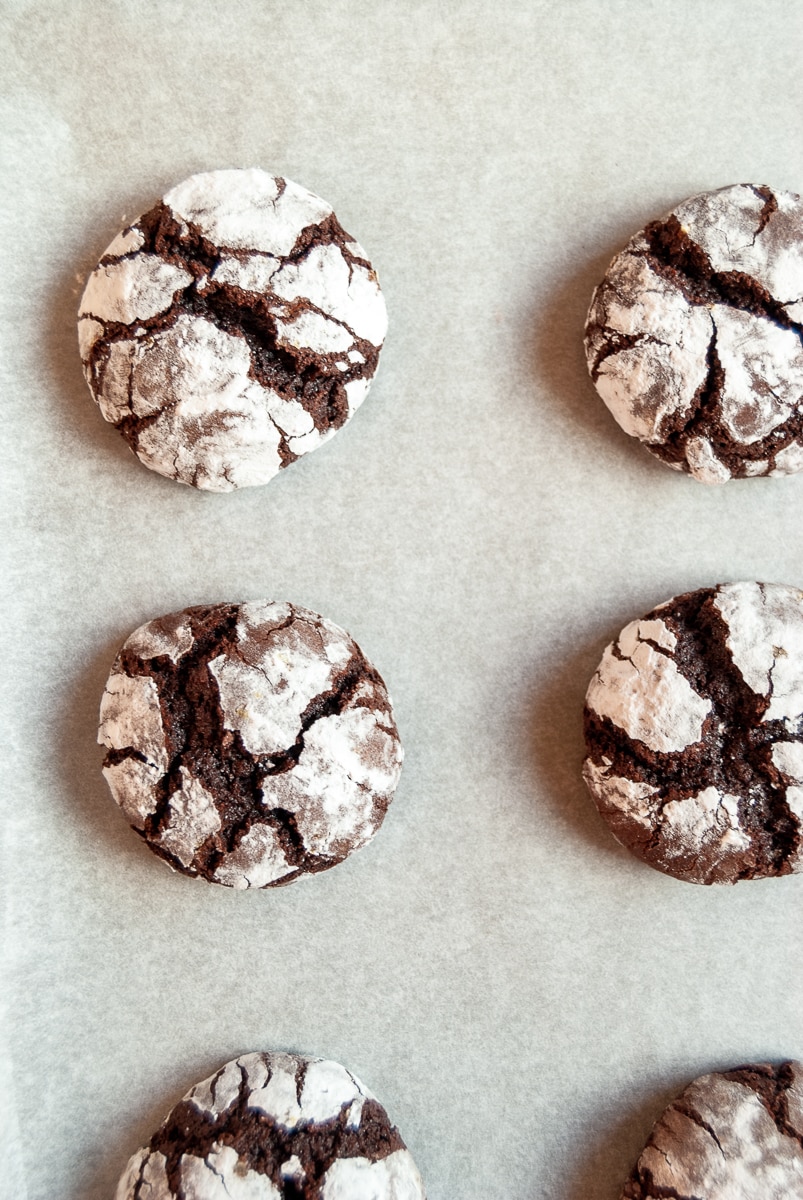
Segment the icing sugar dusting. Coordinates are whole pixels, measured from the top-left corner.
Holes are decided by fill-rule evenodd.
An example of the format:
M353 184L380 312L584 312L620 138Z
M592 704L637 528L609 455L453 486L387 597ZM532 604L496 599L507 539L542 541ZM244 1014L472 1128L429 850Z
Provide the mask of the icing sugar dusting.
M98 738L111 752L103 769L114 798L148 843L176 869L237 889L260 888L333 866L367 843L379 829L398 783L403 757L389 696L378 674L344 630L307 609L285 603L259 602L239 605L204 606L161 617L135 630L117 657L103 697Z
M803 394L803 346L795 330L780 327L754 314L723 306L714 306L713 317L717 330L717 351L725 376L720 400L723 424L735 440L747 445L762 440L789 418L798 405Z
M414 1162L382 1108L359 1080L338 1063L286 1053L270 1052L243 1055L191 1089L155 1134L166 1147L166 1155L144 1148L133 1155L117 1187L116 1200L256 1200L278 1200L299 1190L329 1200L425 1200L423 1184ZM185 1104L193 1105L203 1121L187 1120ZM363 1129L364 1107L372 1102L369 1128ZM316 1172L319 1182L314 1188L307 1171Z
M142 254L136 259L128 259L99 268L90 276L83 295L80 312L99 321L128 323L147 319L167 310L173 302L175 294L193 281L190 273L153 255Z
M185 866L191 865L196 851L209 836L221 828L222 823L213 796L182 766L179 770L182 785L169 796L170 817L159 837L159 843Z
M795 193L774 192L776 208L764 223L765 197L748 185L737 185L690 198L675 210L677 218L707 254L715 270L726 272L737 270L753 277L772 295L787 303L800 299L803 274L803 240L800 235L803 224L803 203ZM727 206L728 222L723 225L722 212Z
M146 676L131 676L117 672L108 679L101 703L98 742L112 749L133 748L154 766L164 771L168 764L158 689L153 679Z
M364 1100L366 1094L347 1069L332 1060L318 1060L311 1063L306 1072L300 1098L301 1113L304 1120L319 1123L338 1117L343 1108L348 1106L351 1114L355 1101Z
M127 758L120 762L103 767L103 773L114 799L132 826L137 829L142 829L147 818L157 810L159 799L156 787L162 776L162 770L149 762L143 762L135 758Z
M662 810L661 836L666 845L666 852L670 857L674 854L687 854L690 846L695 845L702 847L715 845L722 856L732 853L737 854L750 846L750 838L742 827L739 816L739 797L722 793L715 786L709 786L696 795L667 803Z
M269 825L256 821L241 839L235 849L224 854L215 871L215 882L240 890L264 887L288 874L293 869L286 857L275 829Z
M774 764L784 774L797 783L803 783L803 742L776 742L772 749L772 759Z
M133 367L131 387L133 413L140 416L153 416L154 397L159 400L159 414L139 436L138 453L147 466L190 484L218 492L266 481L278 472L282 464L278 449L281 435L270 415L270 400L261 384L249 376L251 359L245 341L223 331L201 317L180 316L171 328L153 337L147 356L138 356Z
M79 342L86 379L105 418L117 426L145 466L191 486L218 492L264 484L284 466L323 444L350 418L370 385L387 328L387 311L379 285L361 247L344 233L328 204L297 184L254 169L211 172L192 177L168 192L161 203L115 239L88 280L80 307Z
M713 1074L699 1078L686 1089L675 1106L671 1105L656 1125L637 1165L641 1171L650 1173L653 1188L668 1195L699 1196L711 1200L766 1200L770 1197L791 1197L803 1194L803 1155L799 1139L780 1130L756 1092L744 1084Z
M803 591L785 585L740 582L719 587L714 602L728 628L727 644L735 663L748 686L758 695L770 697L769 705L763 717L764 721L789 719L796 722L803 714Z
M166 1158L159 1151L151 1152L143 1148L132 1157L119 1183L115 1193L115 1200L171 1200L172 1194L166 1172Z
M705 720L712 707L711 702L698 695L678 669L674 660L652 646L645 637L641 622L633 622L625 628L617 641L606 648L600 665L589 686L586 702L590 708L654 750L663 753L677 752L700 740Z
M253 250L279 257L289 256L305 227L318 224L333 214L331 207L305 188L288 180L280 181L260 169L233 169L203 173L191 177L165 194L165 203L180 217L195 224L210 241L221 247L245 251Z
M233 1147L216 1144L204 1159L186 1153L181 1160L181 1180L183 1200L282 1200L282 1194L267 1175L243 1168L241 1157ZM164 1199L169 1200L170 1192Z
M410 1153L406 1150L399 1150L376 1162L360 1157L338 1159L326 1172L320 1194L322 1200L425 1200L423 1183Z
M583 768L583 775L591 792L600 804L612 806L647 829L652 829L656 816L656 805L653 799L658 793L658 789L645 782L634 781L614 774L610 760L605 759L602 764L596 764L590 759L586 759Z
M205 1115L216 1118L230 1106L239 1095L243 1078L243 1071L238 1060L231 1060L216 1074L194 1086L185 1098L189 1101Z
M600 395L620 425L670 467L685 470L704 483L717 484L735 477L790 473L799 468L797 454L783 455L795 441L803 394L803 354L799 328L787 327L786 319L800 324L803 304L803 204L797 195L744 184L694 196L635 236L614 260L593 296L585 329L588 369Z
M597 361L605 346L601 335L591 337L587 345L590 363L594 366L596 388L622 429L645 442L660 441L666 421L691 412L698 388L703 384L706 373L706 352L711 339L712 321L707 310L693 307L641 257L623 253L612 268L610 285L598 288L592 300L589 321L617 332L621 340L621 349Z

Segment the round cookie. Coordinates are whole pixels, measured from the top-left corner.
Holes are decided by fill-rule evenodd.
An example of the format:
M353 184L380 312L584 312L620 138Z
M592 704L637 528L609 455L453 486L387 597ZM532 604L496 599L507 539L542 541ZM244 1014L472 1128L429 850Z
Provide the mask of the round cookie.
M136 832L175 870L238 889L275 886L330 868L367 843L380 828L400 775L403 753L385 684L353 640L337 625L302 607L284 603L257 602L193 607L149 622L130 635L115 660L101 703L98 740L108 748L103 770L113 796Z
M167 192L156 205L112 240L89 278L79 308L79 345L86 379L104 417L118 428L134 452L152 470L203 490L222 491L267 483L279 470L325 442L350 419L368 392L387 328L386 308L375 274L362 247L342 229L329 204L301 186L256 168L196 174Z
M617 839L645 862L677 878L704 885L803 872L803 591L782 585L741 582L706 588L673 598L629 625L606 650L586 693L584 778L599 810Z
M622 252L615 257L594 294L587 320L585 345L589 370L598 392L622 428L669 466L711 484L737 477L793 474L803 467L803 203L799 196L745 183L694 196L634 236Z
M115 1200L426 1200L422 1180L409 1151L381 1105L353 1074L335 1062L282 1053L253 1053L231 1061L209 1078L193 1087L172 1110L146 1146L132 1156L115 1192Z
M803 1063L787 1062L778 1067L762 1063L696 1078L666 1110L653 1128L647 1144L623 1190L621 1200L658 1200L659 1196L707 1200L797 1200L803 1199Z

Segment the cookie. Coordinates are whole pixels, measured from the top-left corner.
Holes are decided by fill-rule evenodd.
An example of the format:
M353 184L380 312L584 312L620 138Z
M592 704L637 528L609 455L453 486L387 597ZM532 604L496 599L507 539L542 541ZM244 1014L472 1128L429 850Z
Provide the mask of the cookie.
M692 1200L803 1200L803 1063L787 1062L778 1067L763 1063L705 1075L694 1080L666 1110L657 1122L625 1188L620 1200L657 1200L662 1197Z
M622 428L669 466L711 484L737 477L793 474L803 467L803 203L798 195L744 184L694 196L634 236L622 252L615 257L593 297L586 325L586 352L589 370L598 392Z
M706 588L673 598L627 626L606 650L587 691L585 710L586 757L583 772L589 791L616 838L645 862L677 878L704 885L803 872L803 591L782 585L741 582Z
M193 607L149 622L130 635L116 658L102 698L98 739L107 749L103 770L113 796L132 826L153 851L177 871L238 889L279 885L331 867L368 842L381 826L399 777L403 754L387 691L381 677L347 633L333 623L298 605L264 602Z
M335 1062L282 1053L253 1053L228 1062L211 1077L193 1087L171 1111L147 1145L132 1156L115 1192L116 1200L426 1200L422 1180L408 1149L382 1106L355 1076Z
M266 483L281 469L324 443L349 420L364 399L377 366L387 327L386 307L375 274L362 247L345 232L327 203L297 184L257 169L216 171L195 175L167 192L157 204L113 240L88 280L79 308L79 345L86 379L104 417L117 427L143 464L162 475L205 490L224 491Z

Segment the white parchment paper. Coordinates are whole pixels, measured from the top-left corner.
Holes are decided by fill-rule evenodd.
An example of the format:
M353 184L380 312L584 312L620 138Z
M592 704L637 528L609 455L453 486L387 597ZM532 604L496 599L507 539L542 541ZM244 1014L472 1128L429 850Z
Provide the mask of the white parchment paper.
M618 0L368 3L359 0L54 3L6 0L0 9L2 197L3 688L4 1144L0 1194L16 1200L109 1200L126 1160L186 1088L238 1052L281 1047L342 1060L383 1100L417 1160L432 1200L614 1200L662 1106L695 1074L752 1060L803 1057L803 878L703 889L662 877L616 846L596 816L580 777L582 695L604 645L627 621L680 590L746 577L803 585L803 478L746 480L713 490L666 470L617 429L587 379L580 341L587 303L610 258L638 227L693 192L743 180L803 191L803 27L798 6L779 0ZM97 412L80 373L74 317L84 278L117 229L194 170L258 164L322 194L374 260L389 306L391 329L371 396L341 436L264 487L223 496L198 494L146 471ZM107 794L95 739L98 699L117 647L138 623L191 603L261 598L294 599L346 626L387 679L408 754L400 787L383 830L371 846L335 871L283 890L241 895L173 875L137 841Z

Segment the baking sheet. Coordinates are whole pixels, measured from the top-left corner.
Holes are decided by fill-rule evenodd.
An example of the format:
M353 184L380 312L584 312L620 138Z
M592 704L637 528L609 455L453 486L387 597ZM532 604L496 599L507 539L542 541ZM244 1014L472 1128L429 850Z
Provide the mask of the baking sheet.
M339 1059L383 1100L417 1160L432 1200L613 1200L665 1101L697 1073L750 1060L803 1056L800 877L711 890L680 883L639 864L613 842L595 815L580 780L582 695L604 645L625 622L676 592L729 579L760 578L803 586L803 478L745 481L710 490L653 462L614 425L586 377L580 338L590 291L628 235L690 193L745 180L802 190L800 10L778 0L437 3L52 3L5 0L0 15L2 58L3 449L5 634L3 875L4 915L4 1195L19 1200L108 1199L127 1159L186 1088L238 1052L279 1047ZM319 192L370 253L386 294L392 325L372 395L344 433L265 487L223 496L197 494L143 469L95 409L79 371L74 316L84 278L112 236L172 184L202 168L261 165ZM172 875L133 836L105 791L95 739L98 700L116 648L139 622L190 603L261 598L291 599L326 614L352 633L389 682L408 756L396 800L373 845L336 870L284 890L242 895Z

